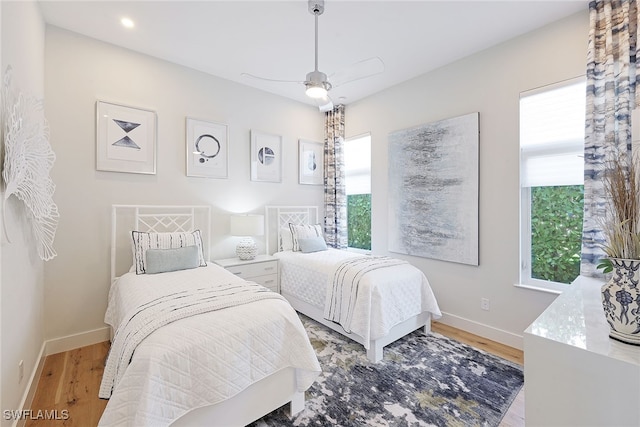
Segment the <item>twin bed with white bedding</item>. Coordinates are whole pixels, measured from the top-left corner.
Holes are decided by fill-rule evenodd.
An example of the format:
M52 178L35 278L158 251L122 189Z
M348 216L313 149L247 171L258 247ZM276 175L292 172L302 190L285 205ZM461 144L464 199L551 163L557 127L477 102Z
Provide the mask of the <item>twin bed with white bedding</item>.
M304 392L320 373L320 366L297 314L281 296L261 286L243 280L217 265L202 263L208 256L208 251L194 231L197 211L204 211L203 228L209 229L210 215L207 207L113 206L112 281L105 321L112 327L113 339L100 390L100 398L110 398L99 424L103 426L150 425L245 425L290 401L292 414L304 408ZM142 231L142 237L134 249L143 259L134 257L132 270L118 277L116 273L131 265L130 230ZM123 217L133 221L133 225L122 225ZM144 256L147 250L160 260ZM199 253L194 256L193 246L199 247Z
M296 310L362 344L367 350L367 357L375 363L383 358L383 347L419 328L424 328L425 333L429 333L431 319L440 317L441 313L427 279L420 270L406 262L393 258L367 256L353 252L323 248L321 227L315 225L318 221L317 206L267 206L265 215L267 224L267 249L279 259L280 292Z

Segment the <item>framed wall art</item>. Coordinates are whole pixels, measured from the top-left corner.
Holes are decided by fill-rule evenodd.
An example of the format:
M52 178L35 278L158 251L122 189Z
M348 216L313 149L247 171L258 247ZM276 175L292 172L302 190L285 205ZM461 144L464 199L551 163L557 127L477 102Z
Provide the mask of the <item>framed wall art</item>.
M217 123L199 120L187 117L186 122L186 175L194 177L223 178L228 178L228 128L226 124Z
M281 182L282 166L282 136L252 130L250 147L251 153L251 164L250 168L252 181L269 182Z
M299 184L322 185L324 181L324 148L323 143L301 139L299 141Z
M154 111L110 103L97 100L96 109L96 169L104 171L150 174L156 174L156 115Z
M479 238L479 112L389 133L389 251L394 252L478 266Z

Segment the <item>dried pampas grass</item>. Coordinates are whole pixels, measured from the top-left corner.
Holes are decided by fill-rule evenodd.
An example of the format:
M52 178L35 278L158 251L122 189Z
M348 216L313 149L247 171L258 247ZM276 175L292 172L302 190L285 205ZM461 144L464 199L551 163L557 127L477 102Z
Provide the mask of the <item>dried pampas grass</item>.
M608 202L608 208L603 219L602 228L605 241L602 247L605 253L611 258L634 259L640 259L640 193L640 182L636 162L626 156L620 156L607 162L607 170L604 181L604 189Z

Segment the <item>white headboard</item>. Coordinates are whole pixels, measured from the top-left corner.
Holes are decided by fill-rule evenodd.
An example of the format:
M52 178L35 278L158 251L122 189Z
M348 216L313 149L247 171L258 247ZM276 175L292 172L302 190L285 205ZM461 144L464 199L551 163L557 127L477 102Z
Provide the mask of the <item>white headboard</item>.
M133 262L131 236L131 231L160 232L189 232L199 229L203 240L203 248L205 260L209 261L211 238L211 208L207 206L192 206L118 205L112 205L111 256L111 283L122 274L128 271Z
M265 245L268 254L272 254L278 251L281 237L280 232L283 227L288 228L290 223L297 225L310 224L315 224L319 223L318 206L265 206L265 225L266 234Z

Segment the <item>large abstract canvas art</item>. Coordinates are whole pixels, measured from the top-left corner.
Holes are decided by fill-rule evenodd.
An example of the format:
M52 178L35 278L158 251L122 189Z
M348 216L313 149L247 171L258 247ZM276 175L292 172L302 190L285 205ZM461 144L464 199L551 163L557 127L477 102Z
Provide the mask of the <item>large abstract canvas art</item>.
M478 266L479 152L479 112L389 133L389 250L394 252Z

